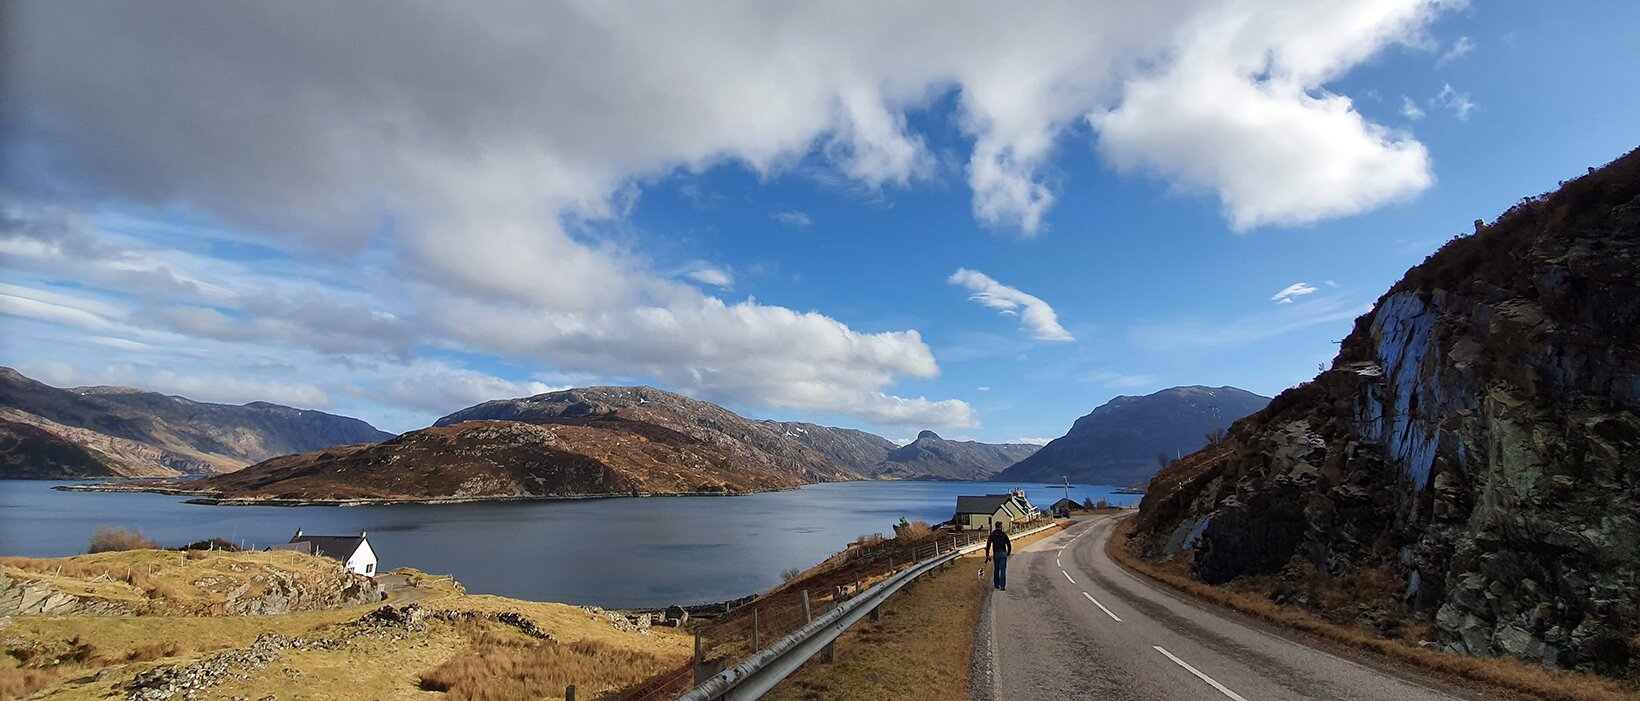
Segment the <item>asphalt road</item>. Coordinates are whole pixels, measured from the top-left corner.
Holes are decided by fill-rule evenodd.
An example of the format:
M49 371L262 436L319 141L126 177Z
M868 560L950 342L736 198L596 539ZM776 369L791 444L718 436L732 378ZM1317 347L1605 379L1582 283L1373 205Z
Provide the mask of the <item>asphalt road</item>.
M976 679L976 695L999 701L1065 699L1256 701L1273 699L1376 700L1482 699L1486 697L1370 667L1301 644L1289 635L1188 600L1121 568L1105 554L1105 543L1118 520L1105 517L1082 521L1062 533L1016 551L1009 564L1007 592L993 591L981 624L980 655L990 654L988 679Z

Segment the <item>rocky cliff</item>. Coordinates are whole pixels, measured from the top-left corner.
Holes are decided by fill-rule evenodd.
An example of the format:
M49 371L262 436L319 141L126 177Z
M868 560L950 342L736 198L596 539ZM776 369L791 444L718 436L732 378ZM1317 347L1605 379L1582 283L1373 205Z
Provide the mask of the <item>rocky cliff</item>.
M1227 429L1233 421L1263 408L1270 399L1235 387L1188 386L1167 389L1143 396L1119 396L1078 419L1064 436L1051 442L995 477L1000 481L1031 482L1056 482L1066 475L1071 481L1089 484L1128 485L1146 482L1160 469L1158 454L1170 459L1202 448L1210 431Z
M1190 553L1193 576L1214 583L1271 574L1281 583L1316 575L1342 582L1388 579L1389 605L1431 627L1434 642L1446 650L1479 655L1508 655L1616 675L1640 675L1640 278L1640 150L1548 195L1529 198L1471 236L1455 239L1410 272L1357 321L1328 372L1278 397L1264 410L1236 424L1226 445L1159 474L1142 504L1134 546L1147 554Z
M55 388L31 379L10 368L0 367L0 419L41 429L60 440L79 445L120 476L168 476L225 472L278 455L315 450L337 445L377 442L393 436L357 419L261 402L239 405L212 404L124 387ZM45 472L36 463L14 469L0 462L0 477L23 476L54 478L85 476L74 471Z

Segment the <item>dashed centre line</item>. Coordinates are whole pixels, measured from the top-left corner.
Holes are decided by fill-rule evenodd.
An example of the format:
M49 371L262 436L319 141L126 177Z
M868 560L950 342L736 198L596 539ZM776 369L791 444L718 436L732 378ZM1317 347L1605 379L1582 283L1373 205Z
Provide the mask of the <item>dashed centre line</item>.
M1067 571L1062 570L1062 574L1073 584L1076 584L1075 580L1069 575Z
M1083 594L1088 600L1097 606L1112 619L1117 622L1121 622L1122 620L1096 599L1088 593L1084 591Z
M1204 673L1198 670L1160 646L1153 646L1153 648L1177 664L1212 686L1226 696L1237 701L1247 701L1246 699Z

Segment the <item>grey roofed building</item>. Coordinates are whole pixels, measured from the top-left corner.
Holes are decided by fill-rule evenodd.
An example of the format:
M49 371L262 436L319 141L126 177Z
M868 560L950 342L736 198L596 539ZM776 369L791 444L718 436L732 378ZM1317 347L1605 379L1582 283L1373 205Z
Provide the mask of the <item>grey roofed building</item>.
M956 514L983 514L988 515L993 514L1004 505L1012 502L1011 495L987 495L985 496L958 496Z

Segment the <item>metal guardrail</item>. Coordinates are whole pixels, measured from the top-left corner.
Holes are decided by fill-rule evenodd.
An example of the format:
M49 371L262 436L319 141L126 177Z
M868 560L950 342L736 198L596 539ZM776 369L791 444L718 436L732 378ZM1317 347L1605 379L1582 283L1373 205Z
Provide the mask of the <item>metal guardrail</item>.
M834 608L795 631L709 679L679 697L676 701L748 701L759 698L788 676L814 655L832 643L844 632L910 582L940 566L963 555L982 550L985 544L981 541L939 554L901 571ZM1010 535L1016 538L1044 531L1057 525L1050 523L1037 528Z

